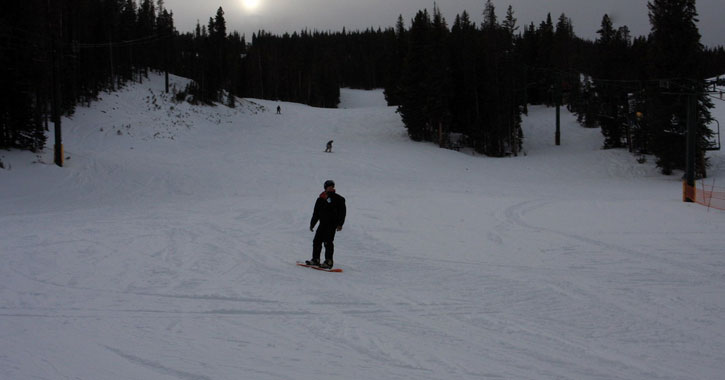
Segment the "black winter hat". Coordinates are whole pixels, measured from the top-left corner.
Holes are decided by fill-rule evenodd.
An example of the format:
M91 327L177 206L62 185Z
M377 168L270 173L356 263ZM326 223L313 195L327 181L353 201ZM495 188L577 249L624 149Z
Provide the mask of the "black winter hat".
M334 181L330 180L326 180L328 181L325 181L323 188L326 189L331 186L334 187L335 187L335 185Z

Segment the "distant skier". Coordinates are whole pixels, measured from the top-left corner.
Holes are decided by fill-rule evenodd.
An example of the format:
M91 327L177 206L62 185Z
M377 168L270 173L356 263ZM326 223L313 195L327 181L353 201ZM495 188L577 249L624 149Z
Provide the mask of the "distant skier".
M332 140L331 140L327 142L325 152L331 153L332 151L332 145L334 141Z
M318 221L320 223L313 240L313 252L312 259L306 262L307 265L318 265L322 268L332 268L333 264L334 245L333 241L337 231L341 231L346 217L346 211L345 198L336 193L334 180L327 180L324 184L325 191L320 194L316 201L312 217L310 223L310 231L314 231L314 228ZM325 259L324 263L320 264L320 257L323 244L325 248Z
M278 105L277 108L277 112L275 113L280 114L281 114L281 106Z

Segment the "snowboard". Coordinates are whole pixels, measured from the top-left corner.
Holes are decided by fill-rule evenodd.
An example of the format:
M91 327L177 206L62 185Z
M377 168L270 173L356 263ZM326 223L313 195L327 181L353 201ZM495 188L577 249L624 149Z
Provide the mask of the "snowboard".
M298 261L295 263L299 266L305 267L317 270L328 272L335 272L339 273L344 271L343 270L339 268L322 268L318 266L314 265L309 265L304 262L304 261Z

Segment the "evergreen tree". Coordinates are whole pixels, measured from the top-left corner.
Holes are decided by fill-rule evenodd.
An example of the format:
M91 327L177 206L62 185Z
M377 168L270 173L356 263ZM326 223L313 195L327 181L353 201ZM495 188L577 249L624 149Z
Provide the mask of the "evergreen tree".
M653 0L648 3L649 15L651 25L649 58L651 75L658 80L647 87L647 111L645 115L648 128L649 147L657 157L657 163L664 173L671 173L673 169L683 169L685 165L685 139L687 124L687 99L689 94L696 94L697 98L697 172L704 177L706 173L705 147L707 138L712 134L707 125L711 120L710 109L713 105L706 95L704 87L704 79L699 65L703 56L704 49L700 41L700 35L696 24L698 21L695 0Z
M121 10L119 30L119 41L130 41L137 38L137 8L135 0L125 0L121 6ZM119 49L119 57L118 61L121 68L121 80L124 81L132 80L135 69L134 64L136 60L138 60L141 53L134 44L129 44Z
M497 18L495 11L495 7L492 0L487 0L484 9L483 13L483 17L482 30L492 30L498 27L498 23Z
M428 69L428 76L427 80L428 90L428 100L429 124L433 134L433 141L437 141L441 147L446 145L450 128L451 119L450 110L450 100L452 96L451 73L448 51L448 45L449 31L446 22L437 6L435 6L431 27L431 46L430 51L432 55Z
M451 122L450 102L452 96L451 71L448 53L448 45L449 31L445 20L436 5L432 19L426 10L418 12L412 23L410 32L409 49L403 73L401 99L401 104L398 109L412 139L418 141L429 141L436 142L443 146L447 145Z
M227 58L226 54L227 50L227 36L226 23L222 7L219 7L214 18L209 18L208 29L208 37L206 41L205 68L204 76L206 80L204 92L204 99L211 101L221 101L221 90L226 87L227 69Z
M602 19L600 29L596 32L600 35L597 40L598 43L603 46L607 46L611 44L614 39L615 35L615 31L611 19L608 14L605 14Z
M155 6L152 0L143 0L138 9L136 33L137 33L137 39L152 40L155 35L156 24L156 15ZM145 44L139 45L140 55L139 60L141 63L141 68L145 75L147 75L148 68L154 66L155 62L157 62L159 55L153 44Z
M502 25L507 32L508 32L509 36L513 37L519 28L516 24L518 20L514 16L514 12L512 7L510 4L507 9L506 17Z
M477 54L480 43L480 36L475 24L471 22L469 14L465 11L457 16L451 30L450 46L451 64L451 76L454 90L451 105L453 132L461 133L467 136L473 136L481 122L478 72L477 67Z
M164 8L164 4L163 0L158 0L157 4L158 14L156 21L157 50L160 52L161 56L159 63L165 72L165 83L168 92L169 80L168 75L170 70L174 66L175 60L172 53L176 50L175 46L175 29L173 19L173 14Z
M412 22L409 32L409 44L401 81L401 103L398 110L411 138L415 141L430 140L430 128L426 114L428 89L426 85L428 61L431 57L430 44L431 19L426 9L417 13Z
M389 64L386 66L385 75L384 92L388 105L392 106L401 104L401 77L406 55L408 50L408 35L402 15L399 15L395 28L395 40L394 47L389 50L386 61Z
M563 13L562 13L558 19L558 20L554 34L554 44L552 53L553 63L554 67L558 69L559 72L567 72L572 70L572 66L574 55L574 34L572 20Z
M476 150L486 155L499 157L510 154L516 155L520 149L522 135L520 127L520 99L517 95L518 91L517 78L521 72L520 63L514 57L514 37L511 33L512 29L498 24L493 3L488 0L483 13L484 17L482 25L477 71L479 75L479 106L481 117L480 123L474 131L473 143Z
M54 8L49 8L50 4L36 0L7 3L0 15L0 89L0 148L17 148L35 151L41 149L45 143L44 128L44 115L47 116L49 100L47 86L51 79L47 73L47 68L50 63L49 44L49 37L46 33L50 15L55 15Z
M621 78L620 73L621 68L617 64L616 60L621 52L618 48L621 43L622 34L617 32L609 16L605 14L602 19L601 26L598 31L599 37L596 42L597 52L599 59L595 74L596 78L594 82L590 100L594 103L592 109L587 109L587 123L592 122L593 116L588 112L595 111L597 120L605 139L604 148L618 148L622 146L624 134L623 126L627 125L626 118L619 111L627 101L626 88L623 93L622 87L611 82L613 78Z
M521 74L525 72L525 67L522 62L522 57L517 47L521 39L514 34L519 28L516 24L517 20L514 16L514 9L509 5L505 19L502 25L504 33L504 51L505 67L504 74L508 78L504 90L504 109L507 112L504 114L507 133L506 140L506 153L509 152L515 156L522 150L523 144L523 131L521 127L521 115L525 107L524 89L526 85L526 81Z

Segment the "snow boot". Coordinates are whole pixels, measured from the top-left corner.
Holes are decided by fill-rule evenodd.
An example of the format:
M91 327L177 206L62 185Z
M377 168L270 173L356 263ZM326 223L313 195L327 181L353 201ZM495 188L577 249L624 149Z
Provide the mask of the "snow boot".
M305 261L305 262L307 265L320 266L320 262L319 259L314 259L310 260Z
M331 260L325 260L322 264L318 265L321 266L319 267L325 269L329 269L333 267L333 261Z

